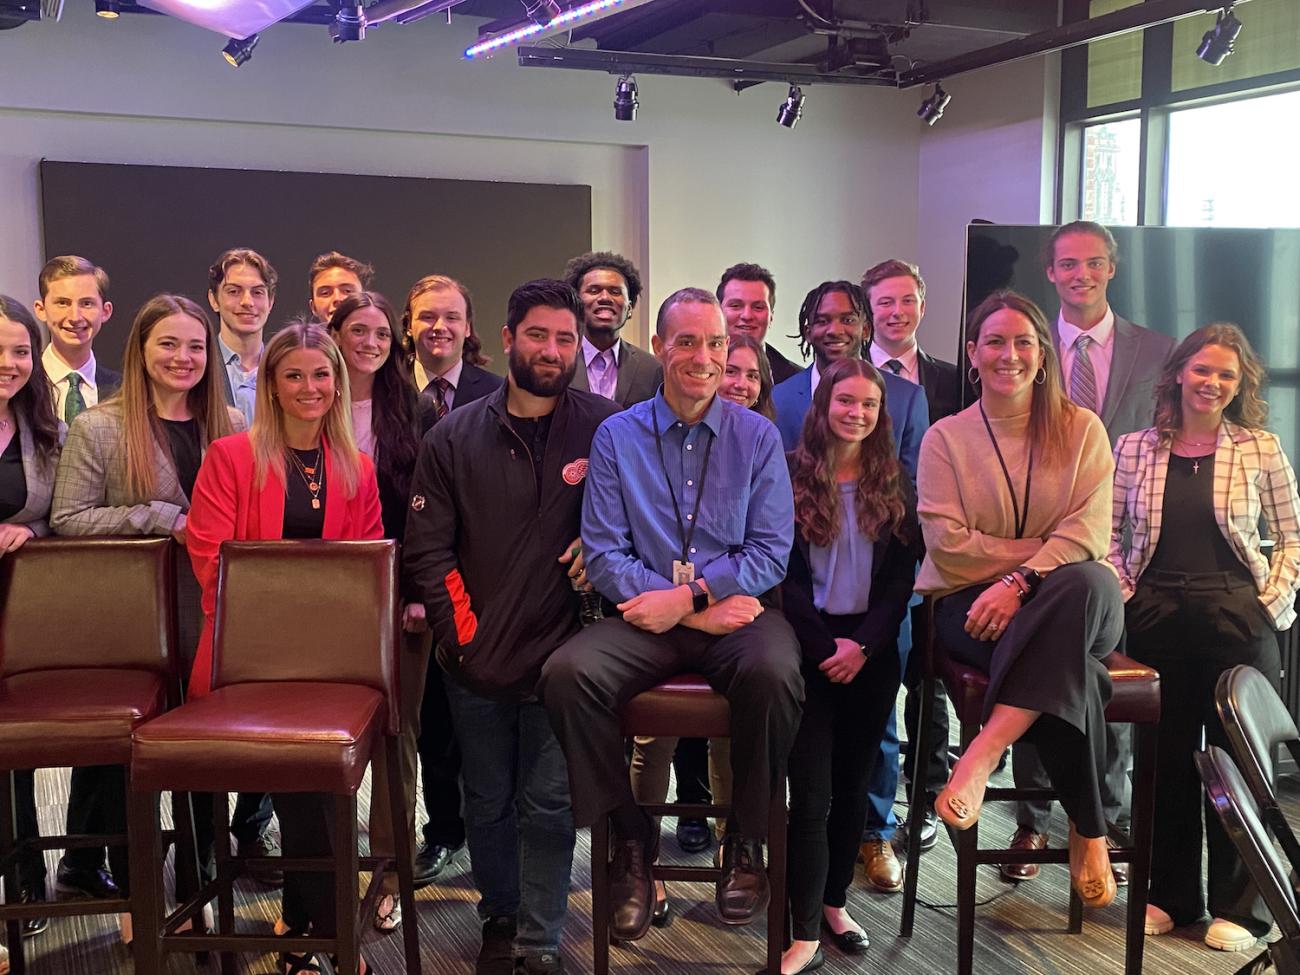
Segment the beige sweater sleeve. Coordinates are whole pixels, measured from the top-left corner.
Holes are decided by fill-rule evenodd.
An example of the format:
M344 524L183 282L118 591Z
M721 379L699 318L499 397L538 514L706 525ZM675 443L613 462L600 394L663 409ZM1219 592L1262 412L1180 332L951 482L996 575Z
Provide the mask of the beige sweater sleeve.
M1096 414L1080 409L1076 413L1073 431L1071 456L1078 458L1062 515L1052 530L1042 540L1042 547L1024 564L1044 574L1057 566L1077 562L1105 559L1109 548L1114 470L1114 462L1105 428Z

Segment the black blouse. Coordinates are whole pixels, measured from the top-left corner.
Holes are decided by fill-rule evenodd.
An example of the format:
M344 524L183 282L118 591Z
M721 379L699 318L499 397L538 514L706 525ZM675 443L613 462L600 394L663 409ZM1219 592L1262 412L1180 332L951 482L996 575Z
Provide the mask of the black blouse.
M1214 572L1243 573L1248 580L1251 576L1225 538L1216 521L1213 508L1214 454L1191 458L1171 453L1165 485L1160 536L1148 568L1176 572Z
M163 428L167 434L180 485L187 498L192 498L194 485L202 459L199 425L197 419L181 420L162 419Z
M324 448L309 450L293 450L285 458L287 486L282 537L286 539L317 539L322 538L326 499L325 466ZM313 494L302 471L294 461L295 455L304 468L311 469L310 477L315 479L320 489Z
M27 503L27 488L23 463L19 433L15 430L9 443L0 455L0 521L7 519L21 511Z

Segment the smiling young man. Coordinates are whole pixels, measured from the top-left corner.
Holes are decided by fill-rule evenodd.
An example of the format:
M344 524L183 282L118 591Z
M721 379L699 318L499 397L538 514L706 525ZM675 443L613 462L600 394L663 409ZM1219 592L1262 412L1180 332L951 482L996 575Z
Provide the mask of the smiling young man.
M518 287L510 297L502 339L509 367L506 387L455 412L429 432L422 445L413 482L404 549L405 578L422 600L438 646L438 659L447 673L446 695L464 759L465 823L484 932L475 975L513 975L517 952L525 975L556 975L564 970L558 949L566 911L575 836L564 756L535 690L545 658L578 629L578 598L570 582L585 583L578 541L584 484L592 438L599 424L618 408L606 399L569 388L579 353L579 301L567 283L541 279Z
M339 305L347 298L369 288L374 275L374 268L369 264L335 251L320 254L313 262L309 270L309 310L313 319L322 324L327 323Z
M496 390L503 383L501 378L480 367L489 361L482 353L480 339L474 334L472 297L467 287L451 277L436 274L423 277L414 284L409 292L403 316L404 339L413 355L412 374L417 390L433 404L439 419L452 409L468 404Z
M67 255L53 258L43 267L38 279L39 300L33 303L36 315L48 327L50 342L41 357L54 391L56 412L61 420L68 423L85 408L95 405L115 391L121 383L121 374L97 363L93 353L93 343L103 325L112 316L113 306L108 299L109 279L104 271L83 257Z
M209 269L208 302L219 318L218 350L222 360L227 403L240 410L249 424L253 421L259 365L264 345L264 329L274 304L278 275L269 262L256 251L246 248L233 248L222 253Z
M773 382L778 384L800 372L800 367L792 362L766 340L775 301L776 283L770 271L755 263L740 263L727 268L722 274L716 293L726 320L728 334L749 334L763 346L772 372Z
M655 358L622 338L622 330L630 318L642 291L640 275L631 261L621 255L609 252L593 252L574 257L566 265L561 276L578 294L583 306L582 345L574 380L574 388L595 392L625 408L653 397L663 379L661 366Z
M746 924L770 898L762 860L771 796L784 786L785 764L799 720L803 690L797 641L782 613L763 600L784 576L793 537L793 504L788 472L777 433L765 418L717 395L726 363L727 334L715 295L689 287L672 294L659 309L653 346L665 372L659 394L604 421L592 443L581 535L590 580L623 614L586 627L549 658L542 672L541 695L567 757L575 822L583 827L609 815L615 840L611 880L612 932L621 940L637 940L648 931L655 902L652 866L658 851L658 826L638 806L631 791L617 709L629 696L681 671L701 672L731 702L733 802L722 851L722 873L714 896L724 923Z
M773 401L777 414L776 424L786 450L793 450L798 442L806 414L822 372L835 360L848 356L861 357L864 343L870 339L865 296L858 285L842 280L824 282L806 296L799 315L799 331L802 351L813 353L813 362L798 374L774 387ZM921 440L929 426L927 401L923 389L885 370L886 411L892 420L895 443L905 470L914 480Z

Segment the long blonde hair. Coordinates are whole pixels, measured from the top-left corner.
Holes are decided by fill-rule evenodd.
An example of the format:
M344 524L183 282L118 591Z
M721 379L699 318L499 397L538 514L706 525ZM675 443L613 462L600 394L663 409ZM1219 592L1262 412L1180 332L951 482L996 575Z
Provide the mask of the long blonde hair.
M286 355L297 350L310 349L322 352L329 362L335 380L336 396L323 420L322 435L329 452L333 475L348 499L355 495L360 473L360 463L351 425L350 394L346 370L339 349L324 328L313 323L293 323L278 331L266 346L260 366L261 376L257 386L255 415L249 434L254 457L256 487L261 490L266 485L268 472L273 472L282 484L287 484L285 457L287 448L283 411L273 391L277 369Z
M196 320L205 327L206 361L201 379L186 393L187 408L199 425L201 446L204 450L211 442L232 432L221 378L217 372L222 367L209 317L197 303L181 295L162 293L149 298L136 314L124 349L122 382L119 392L107 401L120 407L125 448L125 466L128 488L140 502L153 499L157 485L156 446L175 466L169 439L157 414L143 351L149 336L158 322L172 315L183 315Z

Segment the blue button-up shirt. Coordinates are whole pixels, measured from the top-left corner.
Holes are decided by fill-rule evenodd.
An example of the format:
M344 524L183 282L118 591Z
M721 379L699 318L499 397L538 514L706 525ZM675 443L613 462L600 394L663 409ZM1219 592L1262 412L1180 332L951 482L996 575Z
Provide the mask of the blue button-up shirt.
M792 489L778 431L772 422L717 395L701 421L689 427L678 420L659 391L655 396L607 419L597 430L591 448L583 508L582 535L589 579L608 598L619 603L646 591L672 588L672 562L681 558L681 534L655 440L655 417L662 437L664 460L685 529L698 520L687 555L717 600L737 593L759 596L783 580L793 539ZM709 440L714 443L701 498L699 481ZM699 515L688 521L699 499Z
M229 387L233 394L233 404L243 415L247 423L251 425L254 415L258 369L248 374L243 370L238 354L231 349L218 337L218 346L229 383Z

